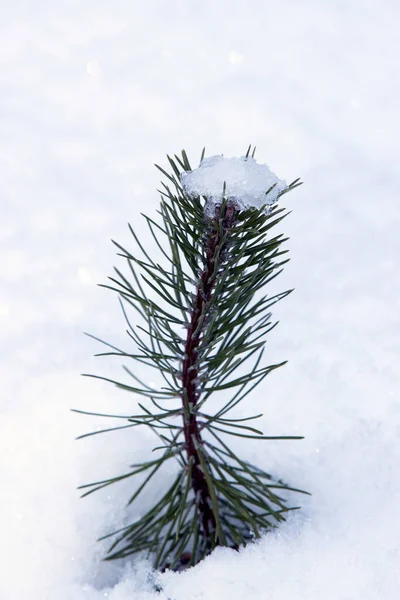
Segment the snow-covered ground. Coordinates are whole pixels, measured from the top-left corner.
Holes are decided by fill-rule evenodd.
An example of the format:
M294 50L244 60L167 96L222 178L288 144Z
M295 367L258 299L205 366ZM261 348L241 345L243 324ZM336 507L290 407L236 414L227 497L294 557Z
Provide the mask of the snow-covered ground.
M104 421L71 413L70 408L108 412L132 410L132 397L104 383L80 377L80 372L120 375L119 363L91 357L100 347L81 332L87 331L116 343L125 340L124 324L116 296L93 284L104 282L118 260L109 238L129 244L127 220L149 241L139 213L155 214L160 176L153 163L165 165L165 155L185 148L192 160L206 144L207 155L239 156L251 143L257 145L257 158L288 182L301 176L306 184L282 199L292 213L282 224L292 259L275 285L280 291L295 286L296 291L276 307L275 316L282 322L269 337L267 357L272 362L288 359L290 364L270 375L242 409L265 412L262 425L267 435L306 435L305 441L236 443L237 451L313 494L281 529L238 553L221 548L195 568L181 574L165 573L159 579L164 590L158 597L172 600L261 599L286 600L396 600L400 591L400 510L399 297L399 137L398 2L365 0L293 1L246 0L196 1L15 0L1 6L0 100L1 206L0 232L1 410L1 524L0 596L2 600L143 600L157 597L148 581L148 563L120 564L100 561L105 548L94 540L122 521L131 482L80 500L76 486L122 472L126 465L146 457L154 442L149 433L133 430L75 441L73 437L104 425Z

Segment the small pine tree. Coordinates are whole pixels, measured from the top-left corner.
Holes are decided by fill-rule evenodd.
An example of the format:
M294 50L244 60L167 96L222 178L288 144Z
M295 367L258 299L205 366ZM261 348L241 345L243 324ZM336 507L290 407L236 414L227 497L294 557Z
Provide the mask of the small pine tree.
M262 366L265 336L274 326L269 310L273 304L287 296L291 290L271 296L256 294L278 275L285 262L282 235L271 236L271 231L285 216L284 209L274 206L240 210L234 198L223 198L210 208L205 197L188 195L181 185L181 175L192 170L184 150L181 157L168 158L172 171L168 172L158 167L167 180L162 186L159 222L144 216L150 232L165 262L164 267L149 255L130 225L130 230L141 257L113 242L130 268L128 277L118 270L107 287L118 293L128 328L127 332L136 349L126 352L103 341L113 350L100 355L117 355L141 365L154 368L165 383L156 390L124 366L134 383L130 385L94 375L143 398L138 404L140 412L132 416L100 415L126 420L125 425L104 430L108 431L143 425L149 427L159 439L156 458L130 466L128 473L80 487L86 489L85 495L140 473L147 475L128 501L131 505L167 461L176 461L176 473L171 484L158 501L138 520L103 538L115 537L106 559L117 559L145 551L153 557L153 567L177 569L196 564L219 545L237 549L283 521L290 508L285 504L284 493L289 490L300 492L237 456L226 440L229 435L261 440L303 439L296 436L266 436L248 423L263 415L235 418L228 414L271 372L286 363ZM212 398L220 391L230 395L221 408L213 408ZM136 311L140 322L134 326L127 315L127 304ZM277 194L277 198L301 184L297 180Z

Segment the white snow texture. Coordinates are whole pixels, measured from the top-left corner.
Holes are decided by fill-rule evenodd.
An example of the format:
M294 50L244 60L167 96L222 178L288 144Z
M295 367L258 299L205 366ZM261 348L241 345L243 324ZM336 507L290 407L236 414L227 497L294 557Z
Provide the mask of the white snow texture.
M374 0L326 1L155 0L151 2L86 0L17 0L1 4L0 103L1 126L0 311L1 361L0 436L1 600L397 600L400 594L400 455L399 352L400 348L399 207L399 2ZM108 545L95 539L141 514L169 483L168 468L144 497L127 511L125 505L137 482L127 480L81 500L75 487L126 472L129 465L150 457L154 442L152 432L128 429L75 441L75 436L113 425L109 420L70 413L70 408L107 413L133 414L138 399L104 382L79 376L83 372L127 380L118 359L92 357L106 348L83 334L83 330L133 352L116 295L94 284L106 283L114 265L125 270L110 237L136 253L126 222L130 222L151 254L158 250L139 213L156 216L160 175L153 163L169 168L165 156L184 149L195 167L205 144L207 155L242 156L250 143L257 146L256 159L290 182L300 176L305 184L279 201L292 213L275 227L274 235L287 235L290 261L270 286L271 294L294 287L296 291L273 308L279 325L269 334L264 365L288 360L288 364L270 374L236 411L238 417L264 413L257 426L268 435L304 435L304 441L260 442L234 438L235 452L295 486L312 492L312 497L294 496L291 501L301 506L282 527L239 552L220 548L196 567L181 574L165 572L158 577L162 592L152 590L147 561L101 562ZM136 375L158 385L157 375L136 366Z
M207 198L206 210L221 201L223 197L233 200L239 211L251 208L260 208L265 205L271 205L276 202L278 194L287 188L286 184L275 176L266 164L259 164L252 156L235 158L226 158L218 155L204 158L198 168L181 174L181 184L186 193L190 196L202 196Z

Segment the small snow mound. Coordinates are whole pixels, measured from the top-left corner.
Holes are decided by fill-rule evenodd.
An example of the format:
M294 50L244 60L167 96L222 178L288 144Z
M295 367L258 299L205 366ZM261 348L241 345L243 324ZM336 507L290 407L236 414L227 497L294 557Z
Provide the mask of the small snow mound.
M275 175L266 164L259 164L252 156L227 158L218 155L203 159L198 168L181 174L181 183L184 190L189 196L204 196L207 200L208 208L221 202L223 197L233 200L240 211L250 208L260 208L266 204L266 209L277 201L279 193L287 188L286 183ZM224 185L226 185L224 194Z

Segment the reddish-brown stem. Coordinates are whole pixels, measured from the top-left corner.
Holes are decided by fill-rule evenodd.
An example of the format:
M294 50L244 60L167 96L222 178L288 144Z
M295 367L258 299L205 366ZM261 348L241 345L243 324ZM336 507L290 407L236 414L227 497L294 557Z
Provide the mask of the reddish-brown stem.
M216 206L214 216L210 221L209 230L206 241L205 262L196 291L190 323L188 327L182 371L183 394L182 399L184 407L184 432L187 460L192 462L192 469L191 482L193 491L196 497L204 537L208 539L215 530L216 524L212 509L211 497L196 446L201 448L202 442L195 408L200 398L199 382L198 348L201 342L205 323L207 322L207 309L213 298L216 276L223 260L224 250L224 240L228 230L235 224L237 210L233 204L228 203L223 216L221 214L221 206Z

